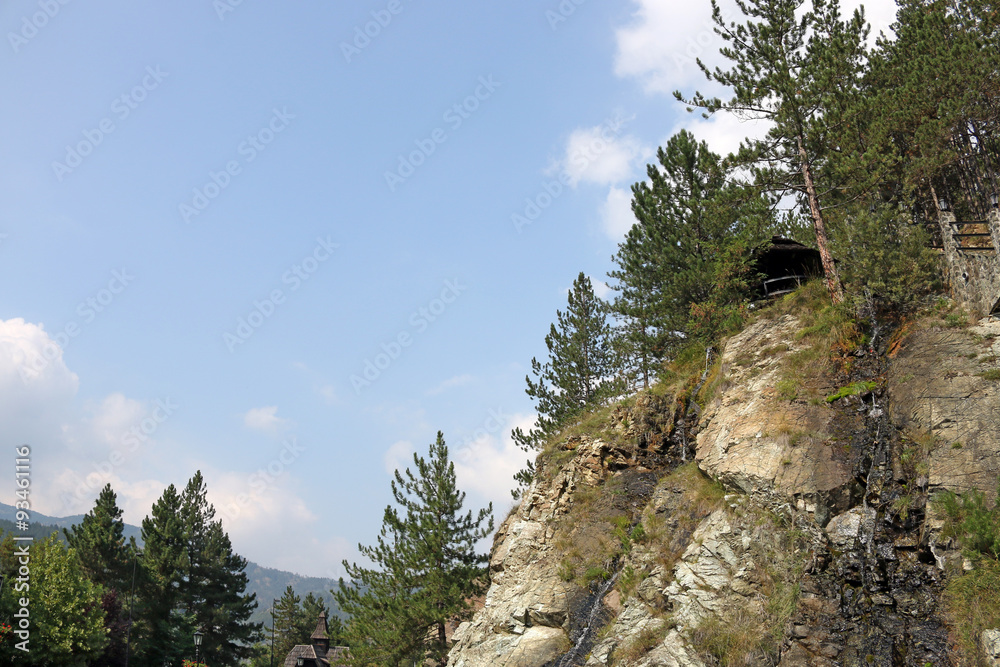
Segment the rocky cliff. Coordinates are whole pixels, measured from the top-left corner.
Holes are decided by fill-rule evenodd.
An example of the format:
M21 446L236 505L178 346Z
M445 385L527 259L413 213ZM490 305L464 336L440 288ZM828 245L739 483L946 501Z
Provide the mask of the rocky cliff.
M942 598L947 581L971 566L940 530L942 523L929 499L938 489L995 491L1000 461L1000 384L995 380L1000 352L1000 322L984 320L970 327L949 326L938 311L907 323L889 337L876 327L862 336L836 317L795 303L794 298L760 315L746 330L728 340L705 374L680 377L590 416L555 440L539 458L537 478L496 534L491 559L491 584L483 609L457 630L449 666L566 667L573 665L912 665L975 664L976 656L963 655Z

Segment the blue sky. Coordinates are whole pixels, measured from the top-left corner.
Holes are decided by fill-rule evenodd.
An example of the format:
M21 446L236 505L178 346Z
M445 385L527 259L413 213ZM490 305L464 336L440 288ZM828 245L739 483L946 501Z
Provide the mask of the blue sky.
M55 516L86 512L103 483L112 483L128 521L138 524L167 484L182 486L198 468L239 553L262 564L317 576L340 576L342 558L357 559L356 544L374 542L389 495L390 473L444 432L471 508L492 501L499 521L510 505L511 478L525 458L509 441L509 430L534 419L523 380L578 271L602 280L630 220L629 189L670 134L686 126L719 151L732 150L749 129L726 117L704 122L675 102L669 91L706 89L692 56L711 59L720 41L709 29L709 3L526 1L454 4L398 0L280 4L205 0L169 4L19 0L1 6L0 219L0 452L26 442L33 447L32 499L35 509ZM892 4L869 4L869 18L879 28L892 17Z

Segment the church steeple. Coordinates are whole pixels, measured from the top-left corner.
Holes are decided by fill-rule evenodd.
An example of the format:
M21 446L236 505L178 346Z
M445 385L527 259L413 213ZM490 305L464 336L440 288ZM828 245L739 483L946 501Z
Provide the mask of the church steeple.
M321 612L319 616L317 625L310 638L311 642L316 654L317 658L326 658L329 648L330 642L328 634L328 626L325 612Z

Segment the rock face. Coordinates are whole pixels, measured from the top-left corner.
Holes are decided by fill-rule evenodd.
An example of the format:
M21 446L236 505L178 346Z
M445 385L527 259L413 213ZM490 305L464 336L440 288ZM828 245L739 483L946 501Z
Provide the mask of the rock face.
M888 384L891 397L894 421L911 432L929 434L929 486L948 488L958 492L975 487L991 496L997 491L997 473L1000 469L1000 382L985 379L982 373L1000 368L1000 319L987 319L968 329L946 328L942 324L922 327L906 336L895 351Z
M730 340L722 353L721 370L728 378L719 395L707 409L703 419L707 424L697 436L697 458L703 470L711 476L747 493L760 489L770 489L786 494L795 499L799 508L815 511L818 504L822 512L846 509L850 501L851 467L842 451L829 443L836 413L825 401L775 400L786 358L807 347L795 339L802 325L794 316L786 315L775 321L761 319ZM816 388L823 396L832 393L837 387L830 382Z
M570 649L570 613L589 593L581 586L565 581L555 566L562 557L554 545L556 521L567 513L570 504L581 489L591 488L601 483L607 475L610 465L625 467L628 455L601 441L573 442L573 459L551 478L539 476L526 492L521 503L502 524L495 538L490 567L491 583L484 606L471 621L459 627L448 664L457 667L475 667L481 665L495 665L499 667L540 667Z
M939 607L947 571L961 568L961 554L949 543L937 541L935 524L926 518L930 487L995 489L1000 462L1000 384L980 374L1000 365L1000 323L983 322L965 331L924 323L904 332L887 355L861 349L852 360L854 378L810 373L808 391L788 391L789 364L809 353L800 319L784 315L760 320L727 342L710 385L711 396L700 409L680 399L647 394L609 410L603 432L567 439L541 457L538 477L497 533L491 557L491 585L483 608L457 631L448 666L555 667L708 667L719 664L802 666L951 664L948 632ZM996 660L1000 652L1000 632L980 636L981 659ZM824 397L858 378L872 381L855 395L828 403ZM696 461L678 465L693 444Z

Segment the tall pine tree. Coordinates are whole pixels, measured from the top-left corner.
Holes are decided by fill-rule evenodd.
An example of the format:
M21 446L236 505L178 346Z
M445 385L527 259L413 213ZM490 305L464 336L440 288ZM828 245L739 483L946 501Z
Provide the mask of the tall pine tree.
M188 657L192 634L196 628L193 618L185 614L186 608L182 604L182 589L188 569L186 531L183 520L181 496L172 483L164 491L142 523L143 552L140 558L141 565L137 609L131 635L137 664L162 665L178 665L183 658Z
M632 209L636 219L613 259L619 267L608 274L616 282L612 287L619 293L612 305L613 311L623 320L622 335L633 356L644 387L648 387L661 362L685 341L691 304L705 299L710 291L710 267L716 247L733 233L731 220L713 216L708 202L724 188L725 178L720 157L709 150L705 142L697 142L691 133L681 130L657 151L658 165L647 165L648 181L633 184Z
M414 470L396 471L391 487L396 506L386 507L380 535L375 546L359 546L359 551L379 568L371 569L343 562L352 583L348 586L342 579L340 589L334 592L339 607L351 616L348 627L353 654L361 664L400 665L415 660L442 666L447 662L446 622L468 618L471 614L470 599L482 594L488 584L488 556L476 553L475 545L493 531L492 505L473 515L472 511L462 512L465 494L456 488L454 464L450 461L443 434L439 432L426 459L415 453L413 458Z
M531 364L534 377L526 376L527 394L535 400L538 415L535 428L526 434L519 428L513 431L513 440L527 452L540 447L544 441L581 412L622 391L623 387L618 375L619 366L615 351L611 326L608 321L609 306L595 295L590 280L582 271L574 282L568 298L568 306L565 312L557 310L557 322L551 325L549 334L544 339L550 357L544 364L533 358Z
M75 550L79 557L81 565L88 578L103 589L102 607L105 611L105 622L108 633L109 643L104 655L92 664L96 667L114 667L124 664L127 649L128 609L125 603L129 600L132 580L132 550L125 544L122 512L117 505L117 497L109 483L101 491L92 510L84 516L81 522L64 531L69 546Z
M261 625L249 620L256 606L255 595L244 594L248 581L245 571L247 561L234 552L230 541L207 498L207 491L203 477L199 470L180 494L171 484L153 507L151 516L144 519L142 529L144 543L142 600L137 654L144 664L177 664L182 657L189 657L193 631L200 630L204 635L201 653L211 665L234 666L250 655L252 643L261 637Z
M733 97L727 102L697 93L687 101L679 91L674 95L691 106L705 109L709 114L723 109L743 119L766 120L771 126L764 139L747 139L731 162L750 169L757 185L777 194L794 193L802 200L811 218L828 288L834 302L840 302L844 294L829 246L823 210L825 197L843 184L818 182L817 175L829 151L828 133L857 109L851 101L858 88L866 53L864 44L869 30L860 9L849 21L841 21L838 0L812 0L811 7L802 12L806 0L737 0L747 20L743 23L727 23L717 0L712 0L715 31L728 44L719 52L731 62L731 69L711 69L697 61L708 78L733 90Z

